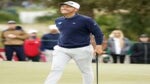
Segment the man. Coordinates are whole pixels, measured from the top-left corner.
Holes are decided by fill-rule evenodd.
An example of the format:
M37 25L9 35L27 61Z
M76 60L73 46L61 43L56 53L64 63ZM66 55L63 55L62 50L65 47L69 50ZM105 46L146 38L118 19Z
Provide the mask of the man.
M42 55L43 53L46 57L47 62L52 62L52 51L54 50L54 46L57 45L59 36L59 32L57 27L55 26L57 25L50 25L49 28L49 33L43 35L42 38L41 47Z
M131 57L131 63L133 63L137 64L135 63L140 64L150 64L150 44L149 40L150 40L148 35L146 34L141 34L139 37L139 42L134 44L133 45L131 49L132 55L131 53L130 59Z
M28 36L24 31L16 30L16 22L11 20L12 21L8 21L8 29L6 29L6 30L2 32L2 35L3 43L5 47L5 51L6 57L8 61L11 61L13 56L13 53L16 52L16 54L18 57L19 61L25 61L25 57L23 49L23 45L24 41Z
M83 84L92 84L93 82L93 73L91 64L93 53L93 48L90 44L90 36L91 32L95 37L96 41L97 46L96 44L95 52L99 54L103 53L102 52L102 48L101 46L103 39L103 35L100 29L96 23L90 18L89 17L77 14L78 11L80 7L81 6L77 3L72 1L68 1L60 4L60 11L63 15L63 17L57 18L55 22L60 32L60 36L58 41L58 45L54 47L53 57L52 66L52 71L47 78L47 79L45 82L45 84L57 84L57 83L61 76L64 69L64 66L72 59L75 61L81 72L83 77Z
M33 61L34 62L39 62L40 60L40 48L41 42L39 38L37 36L37 32L39 31L35 30L31 30L27 33L29 33L29 38L25 40L24 45L24 50L25 54L28 58L28 59Z

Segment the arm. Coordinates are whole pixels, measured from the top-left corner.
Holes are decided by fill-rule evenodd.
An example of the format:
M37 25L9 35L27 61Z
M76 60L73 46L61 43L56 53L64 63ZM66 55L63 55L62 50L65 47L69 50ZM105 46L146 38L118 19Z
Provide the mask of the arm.
M95 38L91 33L90 38L90 42L92 45L95 50L96 45Z
M6 31L2 31L1 36L1 41L3 45L5 40L4 33Z
M95 50L96 53L101 54L103 53L102 45L103 39L103 34L98 25L96 22L89 18L87 21L88 21L87 27L88 26L90 32L94 35L96 43Z
M24 40L28 38L28 34L22 31L22 34L21 35L17 35L16 38Z
M125 46L125 51L128 55L130 53L130 49L132 45L131 41L129 39L125 38L125 43L126 41Z

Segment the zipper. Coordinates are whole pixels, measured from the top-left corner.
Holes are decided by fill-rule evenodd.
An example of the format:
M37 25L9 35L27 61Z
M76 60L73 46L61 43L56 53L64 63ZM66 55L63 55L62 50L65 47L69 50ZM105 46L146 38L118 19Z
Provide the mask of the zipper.
M148 55L147 57L148 53L148 48L146 44L144 44L144 56L145 64L147 64L148 60Z

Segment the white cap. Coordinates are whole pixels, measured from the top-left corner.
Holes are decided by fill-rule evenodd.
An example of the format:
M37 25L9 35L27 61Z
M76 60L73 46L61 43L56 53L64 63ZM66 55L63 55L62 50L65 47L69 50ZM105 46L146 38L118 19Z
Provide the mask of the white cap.
M33 29L28 31L29 34L36 33L39 31Z
M55 26L57 25L49 25L48 29L49 27L50 31L52 29L56 29L57 30L59 29Z
M6 23L11 24L16 24L16 22L12 20L10 20Z
M74 8L79 9L80 7L79 3L72 1L66 1L68 2L64 2L59 5L68 5L74 7Z

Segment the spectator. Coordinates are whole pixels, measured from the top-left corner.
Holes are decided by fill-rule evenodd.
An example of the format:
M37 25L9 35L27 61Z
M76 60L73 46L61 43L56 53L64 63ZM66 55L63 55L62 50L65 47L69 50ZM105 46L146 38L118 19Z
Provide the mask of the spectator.
M150 45L149 40L150 40L148 35L146 34L142 34L141 36L140 34L139 41L139 42L134 44L131 49L132 52L131 57L131 63L146 64L150 64Z
M49 28L49 33L42 36L42 42L41 49L42 53L46 56L47 60L47 61L51 62L52 60L52 52L54 48L53 47L58 44L57 43L59 37L59 33L57 28L56 25L50 25Z
M110 38L108 40L108 50L109 50L113 60L113 63L117 63L119 57L119 59L120 63L124 63L125 59L125 55L126 56L129 49L131 45L130 41L126 38L124 36L122 31L120 30L116 30L112 31L112 33L110 34Z
M25 40L24 47L25 54L28 58L28 59L33 61L34 62L39 62L40 58L40 43L41 45L40 40L41 39L37 38L37 30L30 30L29 33L29 38Z
M16 30L16 22L11 20L12 21L8 21L8 30L7 28L4 32L3 30L1 37L2 36L4 47L5 45L5 51L6 57L8 61L11 61L13 56L13 54L15 51L17 56L20 62L21 61L25 61L25 57L24 53L23 46L24 41L28 36L24 31Z

